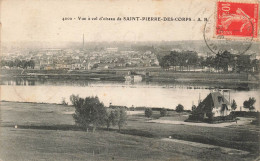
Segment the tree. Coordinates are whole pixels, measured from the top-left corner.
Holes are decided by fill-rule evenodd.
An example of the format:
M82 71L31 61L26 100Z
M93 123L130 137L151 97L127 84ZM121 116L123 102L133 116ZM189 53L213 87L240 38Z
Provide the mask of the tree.
M120 132L122 128L122 127L127 124L127 114L125 108L117 108L111 111L106 113L105 120L107 128L108 130L111 125L113 126L116 126L117 125L119 129Z
M238 72L248 72L250 68L251 64L250 57L250 55L239 55L238 57L237 55L236 65L237 63L237 68Z
M192 109L191 107L192 111L193 111L197 108L196 105L192 105Z
M162 68L168 70L171 64L170 61L170 57L171 56L168 55L164 56L161 60L160 58L159 64Z
M170 61L170 65L173 66L174 66L174 70L176 71L176 66L179 65L179 59L178 61L179 57L179 55L178 57L179 53L175 51L171 51L169 59Z
M184 111L184 109L183 105L179 104L176 106L176 112L180 112Z
M121 128L125 125L127 124L127 114L125 108L119 108L118 110L117 108L117 112L119 115L117 124L118 126L120 132L121 130Z
M229 65L233 65L234 63L234 56L229 52L225 50L224 52L220 52L216 54L215 60L217 69L219 70L219 68L222 68L224 72L228 72L228 67Z
M87 127L92 125L93 129L93 132L95 132L96 127L97 127L101 126L105 124L106 112L106 110L103 104L99 101L98 97L86 97L85 99L81 98L78 96L72 95L70 98L71 101L76 110L75 109L75 114L73 115L74 121L75 119L76 124L84 128L88 128Z
M151 118L150 117L152 116L153 112L151 108L146 108L145 111L145 117Z
M232 110L236 110L237 106L236 102L237 101L233 100L231 106Z
M160 110L160 116L163 117L167 115L167 109L163 108Z
M107 128L108 131L109 129L109 128L111 125L114 126L116 125L116 117L114 111L110 111L110 114L108 111L106 114L105 120Z
M211 68L214 67L215 67L215 63L214 58L213 56L210 56L206 58L205 62L205 66L209 67L209 68L211 72Z
M116 126L118 121L118 115L116 115L114 111L111 111L110 117L111 123L112 126Z
M31 59L28 63L30 68L31 67L33 70L35 66L35 62L32 60Z
M251 111L255 109L254 105L256 101L254 97L250 97L249 100L244 101L243 105L245 109L246 108L249 109Z

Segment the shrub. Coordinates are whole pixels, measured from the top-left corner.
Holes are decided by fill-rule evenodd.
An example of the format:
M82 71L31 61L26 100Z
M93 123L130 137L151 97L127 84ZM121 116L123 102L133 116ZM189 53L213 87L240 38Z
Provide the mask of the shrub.
M245 109L246 108L247 108L251 111L255 109L254 105L256 101L254 97L250 97L249 100L244 101L243 105Z
M150 117L152 116L153 112L151 108L146 108L145 111L145 117L151 118Z
M193 111L197 108L196 105L192 105L192 109L191 107L192 111Z
M233 115L229 115L227 116L223 116L213 117L211 121L214 121L212 122L217 121L225 121L234 120L235 117Z
M163 117L167 115L167 109L163 108L160 110L160 116Z
M184 111L184 109L183 105L180 104L179 103L177 107L176 105L176 112L180 112Z
M63 96L61 104L64 105L68 105L68 101L67 103L66 100Z

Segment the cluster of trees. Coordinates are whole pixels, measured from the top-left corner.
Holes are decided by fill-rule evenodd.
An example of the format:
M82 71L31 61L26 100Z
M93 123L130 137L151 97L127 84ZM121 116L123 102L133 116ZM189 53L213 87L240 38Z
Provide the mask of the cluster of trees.
M106 114L105 120L108 131L111 125L114 126L118 126L119 131L121 131L121 128L125 126L127 122L126 123L127 119L127 114L125 108L117 108L115 109L110 111L110 114L108 111Z
M98 127L106 126L108 130L111 126L118 126L119 130L120 131L123 126L126 125L127 119L127 114L125 109L124 108L110 109L105 108L104 103L100 102L98 97L92 97L80 98L79 96L71 95L70 100L75 108L75 113L73 117L77 125L85 129L92 127L94 133L96 129Z
M165 69L170 69L168 68L173 67L175 71L177 66L181 72L185 66L189 71L191 66L196 67L198 66L202 68L206 67L214 69L217 71L223 70L221 71L228 72L228 67L232 68L233 73L234 72L247 72L252 71L253 67L256 72L260 71L259 70L259 67L260 63L258 59L251 60L249 55L234 55L227 51L220 52L214 56L210 56L206 58L202 57L198 57L198 54L195 52L187 51L179 52L175 51L171 51L171 53L159 59L159 63L161 67Z
M22 60L16 59L13 61L9 61L3 60L1 61L1 65L2 67L7 66L10 68L15 67L24 68L22 69L27 69L29 67L33 69L34 69L35 65L35 64L34 60Z
M145 117L149 117L148 118L152 117L153 113L153 110L150 108L146 108L144 111ZM178 104L175 109L176 112L183 112L184 110L184 106L180 104ZM167 109L163 108L160 110L160 117L163 117L167 115L168 113Z
M215 55L214 57L212 56L208 57L201 62L201 64L204 68L205 65L207 67L216 69L217 71L222 70L225 72L228 72L228 67L232 68L232 71L235 72L247 72L252 71L253 67L255 70L255 71L259 71L259 60L256 59L252 60L250 59L250 55L234 55L227 51L225 51Z
M179 66L181 71L182 69L183 71L184 67L187 67L188 71L190 68L190 66L194 66L197 65L198 59L198 54L195 52L186 51L182 52L172 51L171 52L170 54L165 56L160 59L159 60L159 64L161 67L165 69L169 69L171 65L172 66L173 66L175 71L176 71L176 67Z

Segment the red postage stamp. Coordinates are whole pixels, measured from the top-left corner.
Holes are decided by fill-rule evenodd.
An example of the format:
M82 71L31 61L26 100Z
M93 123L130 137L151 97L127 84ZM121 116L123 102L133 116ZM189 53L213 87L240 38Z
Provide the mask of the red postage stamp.
M256 38L258 34L258 3L247 3L225 2L217 2L217 7L216 28L216 35L230 36L247 37L251 37Z

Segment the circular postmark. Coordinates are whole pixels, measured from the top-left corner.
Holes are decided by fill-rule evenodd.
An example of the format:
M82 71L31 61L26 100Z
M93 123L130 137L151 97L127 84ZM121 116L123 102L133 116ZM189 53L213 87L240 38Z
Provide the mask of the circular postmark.
M216 26L216 20L215 20L213 15L211 15L206 23L204 27L203 35L205 43L208 48L213 54L217 54L223 52L223 51L227 51L231 53L231 54L235 54L240 55L245 53L249 50L252 45L252 42L254 38L253 34L251 35L253 36L248 36L244 37L240 36L236 36L220 34L216 34L216 30L218 29ZM254 31L254 27L252 22L251 22L249 18L250 24L250 29L252 32Z

